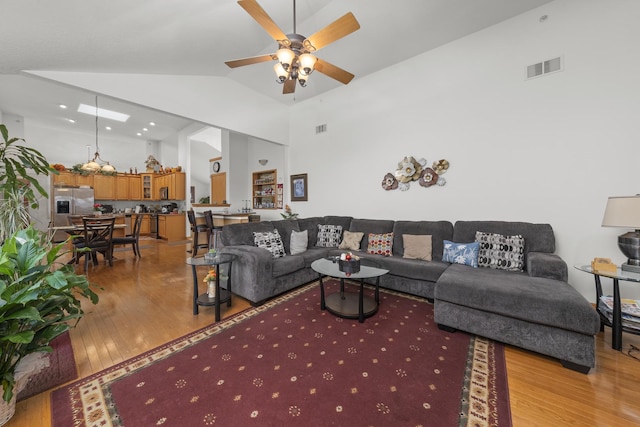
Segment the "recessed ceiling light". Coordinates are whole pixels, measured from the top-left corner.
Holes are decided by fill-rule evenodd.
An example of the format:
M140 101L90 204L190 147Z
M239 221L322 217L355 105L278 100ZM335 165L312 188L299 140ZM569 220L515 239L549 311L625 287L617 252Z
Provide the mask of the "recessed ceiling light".
M82 113L91 115L100 117L118 121L121 122L126 122L130 116L126 114L114 111L96 107L84 104L80 104L77 111Z
M148 128L143 128L142 130L145 132L149 131L148 130Z
M113 129L109 126L105 126L105 130L111 131L109 130Z
M73 123L75 123L75 120L73 119L68 119L67 118L68 122Z
M151 126L155 126L157 124L154 122L149 122L150 127Z
M63 104L59 104L59 108L64 109L68 108L67 107L67 106Z
M142 133L139 132L135 135L139 136L142 136Z

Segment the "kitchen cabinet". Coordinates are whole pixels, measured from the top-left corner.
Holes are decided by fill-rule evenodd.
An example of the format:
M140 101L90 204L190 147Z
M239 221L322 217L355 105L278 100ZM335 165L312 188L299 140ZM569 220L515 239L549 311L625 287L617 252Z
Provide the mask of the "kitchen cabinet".
M97 200L116 200L116 176L111 176L96 174L94 177L94 198Z
M267 170L265 171L255 172L252 174L253 202L253 209L276 209L277 191L277 170Z
M115 177L116 187L116 200L130 200L130 194L129 177L126 175L118 175Z
M141 200L142 196L141 177L138 175L128 175L129 195L129 200L135 200L133 201Z
M184 200L186 192L185 188L186 184L186 175L182 172L175 172L171 173L158 175L155 178L156 198L159 200L161 199L160 189L166 187L168 191L168 200Z
M221 205L226 203L226 172L221 173L212 174L210 178L211 184L211 195L210 204L217 205Z
M181 172L175 172L171 174L169 195L170 199L175 200L185 200L186 196L186 177L185 173Z
M64 185L69 186L88 186L93 187L94 185L93 175L82 175L70 172L71 171L62 171L57 175L51 173L51 180L52 184L60 186Z
M156 200L159 198L154 194L155 185L154 178L154 174L150 173L142 173L141 176L141 190L142 194L141 200L146 201Z
M158 237L170 241L186 240L185 233L186 221L184 212L181 214L174 214L158 215Z
M147 215L142 215L143 218L141 223L140 232L141 235L149 235L150 233L150 215L146 214ZM136 220L138 215L136 214L132 214L131 217L131 222L132 226L134 224Z

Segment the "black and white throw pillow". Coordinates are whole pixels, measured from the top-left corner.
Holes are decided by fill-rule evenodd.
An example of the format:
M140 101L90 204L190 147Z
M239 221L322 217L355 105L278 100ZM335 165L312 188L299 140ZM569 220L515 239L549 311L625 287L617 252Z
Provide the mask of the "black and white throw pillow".
M338 225L320 225L319 223L318 227L317 242L316 247L338 247L341 241L342 230L342 226Z
M506 236L499 234L492 233L476 232L475 241L480 243L478 258L478 266L510 271L524 271L524 247L525 243L524 238L520 235Z
M283 244L280 236L277 229L274 229L273 232L253 232L254 240L255 245L260 248L266 249L272 254L273 258L279 258L285 256L285 252Z

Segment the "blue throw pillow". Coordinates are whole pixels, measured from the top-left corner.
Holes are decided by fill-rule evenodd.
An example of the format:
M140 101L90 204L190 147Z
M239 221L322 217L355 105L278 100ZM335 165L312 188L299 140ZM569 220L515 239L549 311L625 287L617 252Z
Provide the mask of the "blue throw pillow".
M442 260L444 262L454 263L468 265L477 269L478 265L479 242L467 243L457 243L446 240L444 240L444 246Z

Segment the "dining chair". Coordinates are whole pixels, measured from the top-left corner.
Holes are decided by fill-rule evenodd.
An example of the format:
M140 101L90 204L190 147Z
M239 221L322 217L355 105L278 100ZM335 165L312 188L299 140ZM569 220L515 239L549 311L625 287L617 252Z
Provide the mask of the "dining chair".
M90 257L95 267L97 264L97 254L100 252L111 267L113 264L112 259L113 247L112 240L115 221L115 217L83 217L83 222L84 232L82 236L82 240L74 243L74 248L76 263L82 255L85 257L84 264L85 273L88 269L89 261Z
M187 211L187 216L190 224L192 235L192 248L191 253L194 258L197 254L198 249L208 249L208 238L209 228L206 224L197 224L196 221L195 213L192 208ZM207 242L199 243L199 233L206 233L207 237Z
M133 228L132 233L121 237L112 237L112 245L127 245L131 244L135 256L141 257L140 249L139 244L139 240L141 225L143 219L143 215L137 215Z

